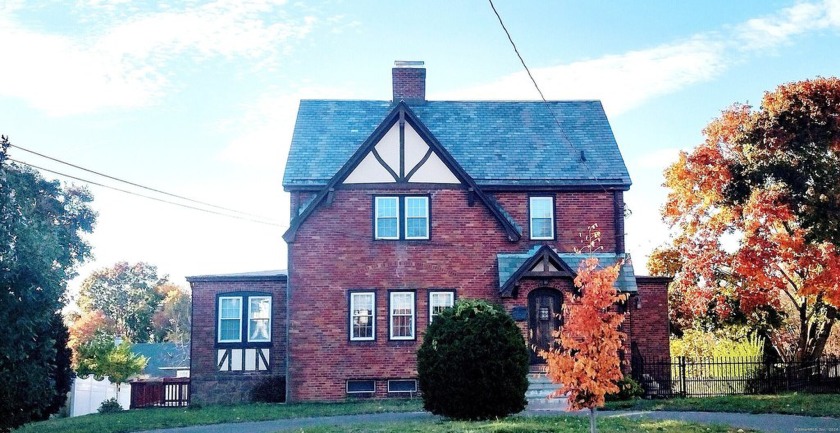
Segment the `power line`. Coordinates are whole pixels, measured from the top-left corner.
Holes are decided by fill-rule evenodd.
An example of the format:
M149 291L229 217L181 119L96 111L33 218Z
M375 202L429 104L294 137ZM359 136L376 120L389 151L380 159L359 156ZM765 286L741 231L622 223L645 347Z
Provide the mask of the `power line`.
M538 93L541 99L546 105L550 114L558 128L559 132L565 143L570 149L573 155L576 153L576 149L566 135L564 129L555 115L550 104L548 102L534 77L519 51L494 4L492 0L488 0L490 5L509 41L519 60ZM596 176L592 172L586 161L582 158L583 165L597 185L607 194L606 189Z
M82 182L131 195L185 208L221 216L267 225L284 228L287 227L275 222L265 221L246 217L219 212L172 201L150 196L103 184L60 172L48 169L26 162L10 158L6 158L10 161L25 165L36 169Z
M255 218L268 219L262 216L240 211L233 209L193 199L139 184L100 172L82 167L78 165L71 163L28 149L10 143L10 146L35 155L87 172L94 174L123 183L154 192L205 206Z

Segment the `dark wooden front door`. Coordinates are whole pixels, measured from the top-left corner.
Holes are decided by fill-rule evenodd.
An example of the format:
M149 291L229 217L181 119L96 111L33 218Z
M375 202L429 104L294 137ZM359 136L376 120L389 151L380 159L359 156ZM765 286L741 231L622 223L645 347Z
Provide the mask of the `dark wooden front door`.
M557 331L562 323L562 315L561 311L562 295L556 290L547 288L543 288L532 291L528 296L529 312L529 337L530 335L529 347L531 354L531 364L545 363L545 360L536 354L541 350L547 350L552 347L554 340L554 332Z

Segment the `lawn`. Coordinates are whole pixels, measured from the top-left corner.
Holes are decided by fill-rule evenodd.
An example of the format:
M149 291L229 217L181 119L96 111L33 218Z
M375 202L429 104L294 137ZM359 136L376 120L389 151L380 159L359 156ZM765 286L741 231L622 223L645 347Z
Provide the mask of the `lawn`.
M499 421L473 422L442 421L368 424L299 428L292 431L298 433L390 433L394 432L407 433L538 433L554 432L584 433L589 431L589 421L587 416L545 416L513 417ZM598 433L625 433L632 432L645 433L652 432L661 433L665 432L694 433L722 433L751 432L753 431L722 426L706 425L666 420L632 420L624 418L598 418Z
M14 431L16 433L63 433L78 432L121 433L155 429L212 424L324 416L393 412L410 412L422 410L422 403L418 400L369 400L364 401L341 403L268 404L257 404L222 406L208 406L197 408L142 409L109 414L93 414L79 417L55 419L26 425Z
M621 402L611 402L607 404L606 410L622 410L626 409L639 410L692 411L758 413L771 413L816 416L829 416L840 417L840 394L805 394L791 393L775 395L748 395L698 398L679 398L663 400L637 400Z

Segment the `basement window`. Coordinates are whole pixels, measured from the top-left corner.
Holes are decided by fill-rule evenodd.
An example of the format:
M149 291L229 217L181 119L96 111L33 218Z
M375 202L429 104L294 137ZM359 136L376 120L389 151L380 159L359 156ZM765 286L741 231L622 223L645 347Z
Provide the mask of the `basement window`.
M375 393L375 380L348 380L346 383L346 393L356 395L364 395L366 394L371 395Z

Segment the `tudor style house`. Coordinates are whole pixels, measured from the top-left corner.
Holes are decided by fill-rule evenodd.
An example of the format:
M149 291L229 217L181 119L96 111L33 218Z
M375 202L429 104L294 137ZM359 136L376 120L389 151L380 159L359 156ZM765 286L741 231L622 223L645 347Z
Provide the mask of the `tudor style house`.
M284 237L288 245L288 272L190 277L194 299L192 366L193 401L231 401L243 398L257 380L277 375L286 377L288 401L338 400L353 396L386 397L416 394L416 353L428 323L459 298L482 298L503 305L515 319L532 350L549 347L552 331L563 325L574 287L573 281L579 261L594 254L604 266L623 261L617 289L630 295L629 302L617 307L628 316L624 328L629 337L626 354L661 355L668 354L667 279L635 276L624 242L624 194L632 183L600 101L427 101L425 97L426 71L422 64L400 63L392 70L393 99L389 101L347 100L301 100L282 185L291 195L291 224ZM593 225L601 235L598 251L578 253Z

